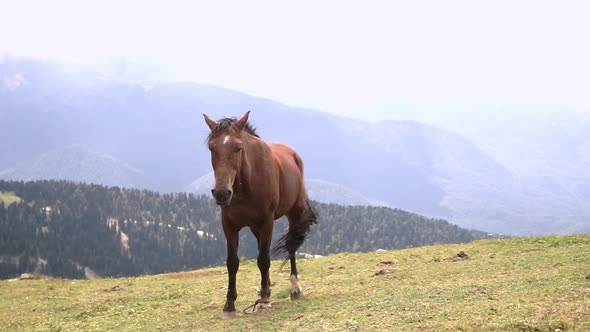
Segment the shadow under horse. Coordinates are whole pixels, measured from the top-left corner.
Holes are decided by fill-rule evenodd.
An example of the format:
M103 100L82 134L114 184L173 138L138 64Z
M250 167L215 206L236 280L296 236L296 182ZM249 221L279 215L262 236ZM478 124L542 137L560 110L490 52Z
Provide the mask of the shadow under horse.
M257 240L259 253L256 261L261 273L261 285L259 299L255 302L260 304L259 311L270 309L270 297L271 293L269 276L270 260L270 250L274 221L286 215L290 224L287 233L280 238L273 248L273 254L287 253L290 264L291 299L298 299L303 295L298 276L295 254L304 241L312 224L317 223L317 214L309 199L305 188L303 175L304 169L303 162L299 154L286 145L264 141L257 134L255 130L248 122L249 111L241 119L225 118L215 122L203 113L205 121L211 130L206 142L211 153L211 161L214 172L215 182L212 194L216 202L221 208L222 225L227 245L228 290L226 303L223 309L224 317L235 317L235 302L237 298L236 277L239 266L238 250L239 242L239 230L248 226Z

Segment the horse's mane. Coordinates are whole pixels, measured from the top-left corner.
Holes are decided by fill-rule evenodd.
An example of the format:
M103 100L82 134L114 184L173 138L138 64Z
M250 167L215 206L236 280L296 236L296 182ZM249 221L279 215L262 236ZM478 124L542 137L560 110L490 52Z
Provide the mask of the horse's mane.
M207 138L208 140L221 134L227 131L232 128L236 129L234 125L239 120L234 117L230 118L224 118L218 121L216 126L212 129ZM248 133L256 137L261 138L256 132L256 128L251 125L247 122L244 127L244 129Z

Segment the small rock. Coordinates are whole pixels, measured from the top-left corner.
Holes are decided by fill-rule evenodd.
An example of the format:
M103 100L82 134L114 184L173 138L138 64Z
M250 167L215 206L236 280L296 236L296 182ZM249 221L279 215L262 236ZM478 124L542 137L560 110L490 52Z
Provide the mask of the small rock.
M376 276L388 274L395 273L395 270L393 269L383 269L379 271L374 274L373 276Z
M468 254L467 254L463 251L461 251L455 256L463 259L465 259L469 258Z
M123 288L117 285L113 287L108 289L104 289L105 292L112 292L119 291L123 290Z

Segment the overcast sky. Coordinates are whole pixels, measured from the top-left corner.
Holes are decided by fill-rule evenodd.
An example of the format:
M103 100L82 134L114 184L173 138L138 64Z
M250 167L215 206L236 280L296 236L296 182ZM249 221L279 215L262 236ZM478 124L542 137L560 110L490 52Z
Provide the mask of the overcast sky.
M397 107L428 107L438 103L450 105L464 101L477 105L491 102L520 105L544 105L590 110L590 1L554 1L293 1L288 3L281 1L211 1L204 3L193 1L26 1L0 0L0 52L14 55L37 56L68 62L91 63L122 59L157 65L172 78L212 84L280 101L295 106L305 106L356 117L384 118Z

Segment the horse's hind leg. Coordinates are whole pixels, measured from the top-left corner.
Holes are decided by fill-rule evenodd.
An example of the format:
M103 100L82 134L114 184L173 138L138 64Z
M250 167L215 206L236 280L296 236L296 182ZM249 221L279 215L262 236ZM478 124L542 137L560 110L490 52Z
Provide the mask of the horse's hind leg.
M288 214L289 228L287 235L285 246L287 250L290 263L290 281L291 285L290 296L292 300L298 299L303 296L303 290L299 283L298 272L296 264L296 251L303 241L304 234L301 234L301 225L300 223L304 213L304 208L296 208Z
M294 250L289 252L289 257L291 269L290 278L291 287L290 294L291 299L294 300L301 298L303 296L303 292L302 288L299 283L298 273L296 265L296 261L295 252Z
M289 222L289 229L277 242L273 250L274 253L279 254L286 252L288 255L291 265L291 272L290 276L291 286L291 299L299 299L302 295L302 289L299 283L298 274L295 255L297 251L303 243L310 230L312 224L317 223L317 215L315 210L308 199L301 204L294 207L287 215Z

